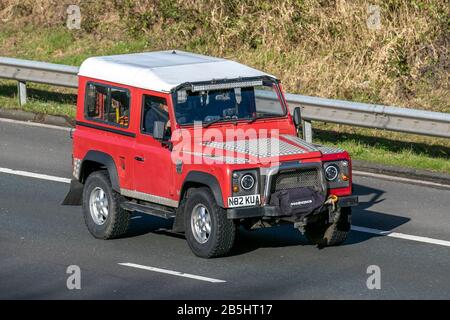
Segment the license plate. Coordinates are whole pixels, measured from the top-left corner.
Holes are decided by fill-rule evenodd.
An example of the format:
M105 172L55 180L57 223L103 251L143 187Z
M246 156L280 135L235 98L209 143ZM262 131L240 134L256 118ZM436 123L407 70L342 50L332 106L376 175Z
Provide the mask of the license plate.
M260 196L259 194L257 195L249 195L243 196L229 197L228 200L228 207L232 208L233 207L252 206L259 205L260 203Z

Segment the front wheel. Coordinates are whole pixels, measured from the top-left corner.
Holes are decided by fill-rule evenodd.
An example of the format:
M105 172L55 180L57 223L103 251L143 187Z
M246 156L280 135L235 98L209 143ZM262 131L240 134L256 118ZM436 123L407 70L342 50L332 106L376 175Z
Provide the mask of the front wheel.
M349 233L350 233L351 221L351 210L350 206L345 208L340 208L339 218L337 221L330 223L328 221L328 212L322 213L318 220L310 224L305 227L305 235L309 242L316 245L323 247L328 246L336 246L342 244L346 240Z
M232 247L234 242L236 229L233 221L227 218L225 210L217 205L216 201L209 188L203 187L190 192L186 202L184 214L186 233L186 238L189 246L193 253L199 257L208 258L226 255Z

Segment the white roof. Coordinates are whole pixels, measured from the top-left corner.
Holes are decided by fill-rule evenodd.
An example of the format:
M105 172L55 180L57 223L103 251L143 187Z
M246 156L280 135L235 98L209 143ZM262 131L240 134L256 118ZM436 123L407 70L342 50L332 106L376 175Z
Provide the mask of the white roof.
M251 77L266 76L275 77L239 63L229 60L175 50L165 51L151 52L95 57L89 58L82 63L78 75L156 91L168 92L175 87L183 83L190 82L199 82L223 79L233 79L241 77Z

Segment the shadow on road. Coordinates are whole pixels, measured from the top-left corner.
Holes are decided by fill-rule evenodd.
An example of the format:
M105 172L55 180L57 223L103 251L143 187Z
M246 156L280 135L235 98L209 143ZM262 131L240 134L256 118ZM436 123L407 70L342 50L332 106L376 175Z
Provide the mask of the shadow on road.
M165 219L154 216L141 213L137 212L133 212L132 218L128 233L127 233L126 237L133 237L143 235L149 233L161 233L168 234L172 236L177 236L176 234L167 232L171 229L173 223L173 219Z
M394 229L410 221L410 219L405 217L381 212L372 209L373 206L382 202L385 200L385 191L375 188L373 188L357 184L353 184L354 194L358 195L360 202L358 206L353 208L352 221L353 225L355 225L389 231Z
M235 246L230 253L230 255L241 255L261 248L276 247L299 246L310 245L305 237L296 229L290 224L277 226L277 227L258 229L254 231L248 231L242 228L238 229ZM352 216L354 225L390 231L406 223L411 219L400 216L370 210L374 205L380 203L385 200L382 196L386 193L382 190L356 184L354 186L354 193L360 197L360 204L356 207L354 207ZM173 221L134 212L133 217L140 217L132 219L128 237L143 235L150 232L177 238L184 239L183 235L173 233L169 231ZM358 232L352 232L345 243L342 245L351 245L364 242L378 235Z
M358 196L360 201L358 206L356 207L359 209L363 209L365 210L369 208L375 204L377 204L384 201L385 199L381 197L386 193L382 190L354 183L353 186L353 194Z

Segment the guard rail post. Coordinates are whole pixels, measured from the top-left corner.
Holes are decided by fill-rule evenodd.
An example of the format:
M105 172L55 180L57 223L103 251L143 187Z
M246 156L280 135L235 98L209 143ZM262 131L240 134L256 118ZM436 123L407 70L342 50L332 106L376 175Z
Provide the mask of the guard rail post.
M26 104L27 100L27 91L26 82L24 81L18 81L18 93L19 105L22 106Z

